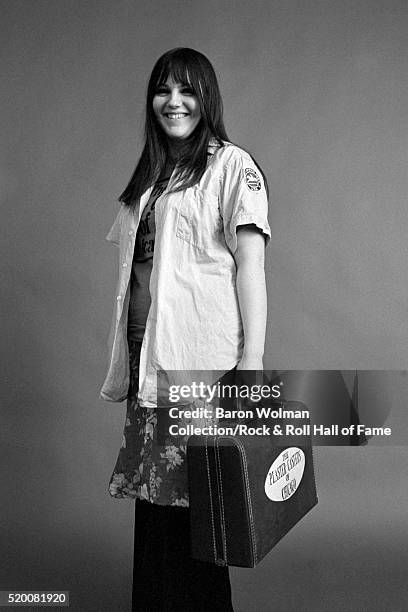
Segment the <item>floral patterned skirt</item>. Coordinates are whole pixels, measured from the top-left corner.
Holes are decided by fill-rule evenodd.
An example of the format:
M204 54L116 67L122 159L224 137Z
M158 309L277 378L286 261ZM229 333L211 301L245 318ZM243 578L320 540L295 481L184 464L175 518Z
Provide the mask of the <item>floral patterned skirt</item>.
M140 498L156 504L189 507L186 454L187 437L158 436L158 430L163 431L160 420L167 417L167 411L140 406L138 399L140 350L141 342L129 340L130 380L127 402L127 410L122 443L114 470L109 483L109 494L115 498ZM178 426L186 425L192 421L179 420Z

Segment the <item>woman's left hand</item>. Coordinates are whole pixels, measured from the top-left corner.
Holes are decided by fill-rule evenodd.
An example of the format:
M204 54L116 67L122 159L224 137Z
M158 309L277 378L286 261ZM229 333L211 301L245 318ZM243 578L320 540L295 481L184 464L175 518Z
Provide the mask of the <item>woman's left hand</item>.
M236 383L240 386L244 385L250 388L254 387L256 385L263 384L263 367L262 358L252 356L251 358L244 355L236 367Z
M263 363L262 358L253 357L249 357L243 356L241 360L238 363L236 367L237 370L252 370L263 371Z

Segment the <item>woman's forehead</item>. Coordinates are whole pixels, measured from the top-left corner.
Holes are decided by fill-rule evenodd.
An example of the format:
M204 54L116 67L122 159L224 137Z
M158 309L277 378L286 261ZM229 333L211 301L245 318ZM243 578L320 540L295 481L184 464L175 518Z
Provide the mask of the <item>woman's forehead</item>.
M160 75L158 80L158 84L164 84L170 82L170 81L174 84L187 85L191 85L191 80L187 66L183 65L177 65L175 66L168 66L163 69Z
M180 86L191 85L187 82L184 82L174 79L175 78L171 75L169 75L165 80L161 82L162 85L166 85L170 87L175 87Z

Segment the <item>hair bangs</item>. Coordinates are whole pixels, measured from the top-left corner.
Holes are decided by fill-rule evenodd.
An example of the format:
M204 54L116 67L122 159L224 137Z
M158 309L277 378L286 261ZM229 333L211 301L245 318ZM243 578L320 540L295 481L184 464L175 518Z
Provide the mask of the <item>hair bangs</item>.
M170 78L176 83L189 87L193 90L194 94L202 100L203 100L203 87L198 73L198 69L190 65L181 57L170 57L166 63L162 66L155 85L156 88L166 83L167 79Z
M179 58L174 57L172 58L168 58L168 61L164 63L158 75L156 86L162 85L166 82L169 77L173 79L174 82L179 83L185 86L192 86L188 68L186 64Z

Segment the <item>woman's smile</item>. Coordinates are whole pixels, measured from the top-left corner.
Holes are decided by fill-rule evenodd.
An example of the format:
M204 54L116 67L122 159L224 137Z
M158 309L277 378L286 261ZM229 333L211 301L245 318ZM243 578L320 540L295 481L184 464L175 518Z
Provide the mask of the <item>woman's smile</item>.
M179 120L189 115L186 113L165 113L165 115L168 119Z

